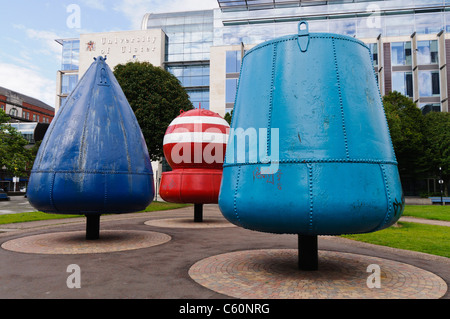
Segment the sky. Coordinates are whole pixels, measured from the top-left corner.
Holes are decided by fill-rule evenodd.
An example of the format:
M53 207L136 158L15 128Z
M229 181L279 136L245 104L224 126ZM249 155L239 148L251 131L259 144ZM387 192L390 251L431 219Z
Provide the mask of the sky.
M0 0L0 5L2 16L0 27L0 86L38 99L54 107L56 95L56 72L61 69L61 61L62 47L55 39L78 38L80 34L86 33L139 30L144 14L150 13L185 11L218 8L217 0L13 0Z

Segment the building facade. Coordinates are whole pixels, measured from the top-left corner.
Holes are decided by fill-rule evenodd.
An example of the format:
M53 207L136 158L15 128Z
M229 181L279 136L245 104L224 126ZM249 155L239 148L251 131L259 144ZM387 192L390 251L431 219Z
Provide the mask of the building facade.
M25 147L29 149L33 147L37 141L41 141L54 117L55 113L54 108L39 100L0 86L0 109L6 113L11 118L10 125L16 129L29 143ZM0 188L5 189L9 191L13 191L13 185L17 186L17 191L26 186L28 179L27 177L21 177L18 183L14 183L13 175L7 174L6 167L0 167Z
M151 30L143 30L119 32L98 33L90 34L82 34L79 39L61 39L56 41L62 45L62 62L61 69L57 73L57 94L55 104L55 109L58 110L64 104L65 100L92 63L94 58L101 56L106 56L108 65L113 69L117 64L124 64L131 61L144 61L152 63L153 65L162 67L164 62L165 44L166 37L162 31L157 29Z
M219 9L210 10L152 14L144 14L141 31L81 35L80 39L59 40L63 47L63 57L62 70L58 72L58 80L56 110L62 104L94 56L107 55L111 67L132 60L148 61L169 71L178 78L187 91L194 106L212 110L223 116L233 110L241 59L247 50L260 43L278 37L296 33L299 20L308 20L310 32L324 32L337 33L355 37L366 43L372 51L373 61L382 96L394 90L410 97L424 113L431 111L449 112L448 99L450 92L448 60L450 62L450 19L450 0L423 0L405 1L401 0L369 1L365 0L327 1L305 0L289 1L267 0L218 0ZM144 36L132 36L138 32L152 32L151 40L155 45L146 48L143 42ZM143 55L147 49L156 54ZM141 43L130 43L141 38Z
M28 122L43 123L50 124L55 114L54 108L39 100L14 91L8 89L0 86L0 109L4 111L11 119L11 122L19 123L20 122Z
M450 36L446 32L450 31L450 1L436 0L394 1L360 1L356 0L342 1L248 1L219 0L220 9L214 11L214 45L211 49L211 109L223 114L224 104L226 113L233 109L241 56L254 45L277 37L297 33L297 25L300 20L308 21L310 32L325 32L342 34L355 37L366 43L372 52L374 66L382 95L395 90L410 97L424 113L431 111L439 111L448 112L448 97L450 88L448 84L449 70L447 66L450 61Z

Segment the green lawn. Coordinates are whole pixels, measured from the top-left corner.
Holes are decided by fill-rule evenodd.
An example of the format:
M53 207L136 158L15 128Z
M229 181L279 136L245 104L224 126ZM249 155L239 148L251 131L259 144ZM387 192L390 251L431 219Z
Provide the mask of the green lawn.
M407 205L404 211L403 216L408 216L421 218L437 220L450 221L450 205L443 206L439 205Z
M423 224L415 223L398 222L397 224L381 231L366 234L350 235L342 236L351 239L374 244L415 251L427 253L446 257L450 258L450 227L444 226L427 225ZM437 205L406 205L403 216L413 217L446 221L450 221L450 205L445 206Z
M341 237L349 238L355 240L374 244L426 253L450 258L450 227L444 226L439 226L405 222L399 222L396 226L392 226L386 229L373 233L353 235L346 235Z
M55 219L71 218L80 217L80 215L69 215L49 214L41 212L28 212L26 213L8 214L4 215L0 215L0 224L7 224L24 222ZM175 209L185 207L190 205L188 204L178 204L163 202L152 202L143 212L161 211L166 210Z

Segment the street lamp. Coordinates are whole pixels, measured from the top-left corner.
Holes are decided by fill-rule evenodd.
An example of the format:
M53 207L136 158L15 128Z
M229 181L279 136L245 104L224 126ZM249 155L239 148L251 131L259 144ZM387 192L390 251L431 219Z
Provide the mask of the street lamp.
M440 184L440 188L441 200L441 205L443 205L443 184L444 182L442 178L442 169L443 168L439 167L439 179L438 183Z

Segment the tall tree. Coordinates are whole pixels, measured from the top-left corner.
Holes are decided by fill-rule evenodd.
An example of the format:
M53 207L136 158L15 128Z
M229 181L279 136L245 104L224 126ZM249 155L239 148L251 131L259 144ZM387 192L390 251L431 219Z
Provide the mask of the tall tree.
M30 169L33 161L33 157L30 151L24 148L28 143L16 129L9 124L10 117L2 110L0 110L0 169L6 167L7 172L15 176L25 176L28 169Z
M426 148L425 152L429 170L430 177L433 176L439 177L439 166L442 169L441 176L444 181L445 189L445 193L448 194L447 186L450 180L450 113L436 112L430 112L425 116L424 123L424 129L426 140Z
M419 178L426 172L425 149L425 137L423 133L424 121L424 117L421 111L412 100L398 92L394 91L384 96L383 101L392 140L398 163L399 172L402 179L410 179L413 181Z
M127 99L135 114L142 131L148 147L150 156L152 160L160 160L163 156L163 141L165 132L171 121L179 115L181 110L186 111L193 108L192 104L187 93L179 81L175 76L168 72L147 62L130 62L118 65L114 68L114 74L122 88Z

